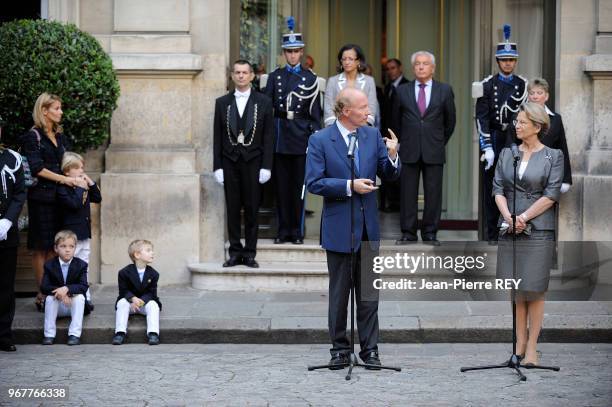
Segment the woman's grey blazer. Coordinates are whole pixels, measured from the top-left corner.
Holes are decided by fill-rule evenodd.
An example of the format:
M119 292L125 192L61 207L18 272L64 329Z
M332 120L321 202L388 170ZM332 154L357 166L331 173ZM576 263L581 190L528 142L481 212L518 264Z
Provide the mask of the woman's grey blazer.
M520 215L542 196L546 197L558 203L560 195L560 189L564 174L564 159L562 151L544 146L540 151L532 153L522 179L517 178L516 215ZM508 208L512 214L513 208L513 156L510 148L504 148L500 154L496 168L493 183L493 196L502 195L507 198ZM529 221L535 230L555 230L555 214L554 205L548 210ZM500 216L498 227L502 222L504 217ZM520 165L520 160L517 166L517 172ZM519 152L522 160L523 153Z
M330 77L327 82L324 101L324 124L326 127L334 123L336 119L334 112L334 107L336 98L340 91L347 86L347 80L344 72L340 73L340 74ZM367 96L370 113L368 116L368 123L373 126L379 109L376 92L376 86L373 78L360 72L357 76L355 83L357 88L365 92Z

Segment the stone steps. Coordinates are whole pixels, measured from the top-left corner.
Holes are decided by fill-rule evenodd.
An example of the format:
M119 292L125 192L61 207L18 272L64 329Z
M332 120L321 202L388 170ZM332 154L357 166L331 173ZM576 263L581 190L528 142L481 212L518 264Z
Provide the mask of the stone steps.
M256 269L240 266L224 269L220 263L199 263L188 265L192 275L192 287L199 289L217 291L245 291L298 292L327 290L328 284L326 253L315 240L306 240L303 245L283 244L274 244L271 239L260 239L258 246L257 259L261 267ZM412 274L407 269L386 271L383 275L386 281L397 281L403 278L416 279L420 283L421 278L437 282L451 282L458 277L474 281L490 281L495 280L497 252L497 246L491 246L484 242L443 242L441 246L433 246L420 243L408 245L395 245L393 241L382 240L379 255L392 257L401 256L425 257L434 256L483 256L486 260L486 268L472 273L455 273L440 267L420 268ZM587 289L590 283L588 276L580 278L569 279L557 270L552 270L549 288L549 295L556 296L556 292ZM438 293L433 297L424 297L431 300L439 298ZM490 292L485 295L500 294Z

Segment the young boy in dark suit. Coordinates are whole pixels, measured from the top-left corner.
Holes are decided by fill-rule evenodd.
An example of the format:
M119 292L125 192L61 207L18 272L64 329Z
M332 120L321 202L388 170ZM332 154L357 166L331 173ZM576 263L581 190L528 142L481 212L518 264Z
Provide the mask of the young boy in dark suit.
M67 345L79 345L85 304L85 294L88 288L87 279L87 263L74 256L77 240L76 235L70 231L62 230L55 235L55 251L58 256L44 263L44 273L40 289L42 293L46 295L45 306L44 333L43 345L52 345L56 334L56 320L58 316L71 316L71 320Z
M57 196L62 212L62 229L71 230L77 235L77 242L75 256L89 264L89 260L91 237L91 215L90 204L93 203L99 204L102 200L100 190L97 185L84 171L84 160L82 156L73 152L65 152L62 161L62 171L66 176L74 178L82 178L87 184L87 190L78 186L71 187L66 185L59 185L57 191ZM85 315L94 309L91 299L90 290L88 289L86 295Z
M159 345L159 315L162 305L157 295L157 285L160 274L149 265L153 261L154 255L152 242L145 240L135 240L128 246L128 253L133 263L119 271L118 276L119 295L116 302L116 324L115 335L112 341L112 345L121 345L126 337L129 315L137 313L147 316L147 336L149 345Z

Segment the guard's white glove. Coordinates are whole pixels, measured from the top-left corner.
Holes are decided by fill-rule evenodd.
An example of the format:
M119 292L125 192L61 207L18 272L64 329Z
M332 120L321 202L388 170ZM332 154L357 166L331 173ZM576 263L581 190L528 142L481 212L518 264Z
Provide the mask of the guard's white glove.
M223 169L218 169L214 171L214 175L216 182L217 182L221 185L225 184L224 183L224 176Z
M485 167L485 170L489 170L493 165L495 157L495 154L492 148L486 148L480 159L480 161L486 161L487 163Z
M560 186L560 191L561 193L565 193L568 192L571 186L571 184L567 183L562 183L561 188Z
M0 241L6 240L9 229L12 227L12 222L9 220L5 218L6 219L0 219Z
M262 184L263 184L269 181L271 177L271 171L267 169L262 169L264 168L260 169L259 178L259 183Z

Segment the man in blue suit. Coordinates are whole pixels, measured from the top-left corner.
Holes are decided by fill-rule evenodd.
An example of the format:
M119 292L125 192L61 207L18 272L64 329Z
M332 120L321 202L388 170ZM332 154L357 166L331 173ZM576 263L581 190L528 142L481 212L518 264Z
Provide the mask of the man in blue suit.
M337 119L335 124L317 132L310 137L306 163L306 184L308 191L324 197L321 228L321 245L326 249L329 278L329 302L328 325L332 343L330 369L341 369L349 364L350 343L346 334L347 308L353 276L360 275L355 272L361 268L361 241L379 242L380 238L376 197L372 192L378 189L375 183L376 176L391 180L399 177L400 165L397 153L397 139L391 131L391 139L382 137L376 128L366 126L369 112L367 94L353 88L346 88L338 95L334 109ZM362 294L368 287L361 287L360 278L355 278L357 306L357 321L361 351L359 356L367 365L381 365L378 353L378 292L374 300L363 301ZM351 186L351 167L347 154L351 137L356 137L354 186ZM353 245L356 255L354 270L350 268L351 258L350 215L351 201L353 199L354 240ZM377 243L370 246L378 249Z

